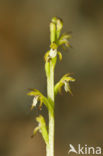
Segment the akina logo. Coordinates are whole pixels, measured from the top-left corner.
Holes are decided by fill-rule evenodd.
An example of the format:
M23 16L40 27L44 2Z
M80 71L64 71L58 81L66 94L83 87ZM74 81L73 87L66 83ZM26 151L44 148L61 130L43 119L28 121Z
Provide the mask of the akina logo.
M72 153L79 154L83 154L81 155L85 154L86 156L86 154L91 155L91 154L95 155L93 154L97 155L101 155L102 154L102 150L101 147L97 146L98 147L91 147L93 146L89 147L87 145L81 146L79 143L76 148L71 144L69 144L69 149L68 154Z

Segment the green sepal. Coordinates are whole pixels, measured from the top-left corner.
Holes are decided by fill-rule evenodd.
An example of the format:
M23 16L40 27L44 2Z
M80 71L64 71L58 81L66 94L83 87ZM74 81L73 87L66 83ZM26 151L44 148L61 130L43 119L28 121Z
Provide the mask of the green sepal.
M55 85L54 89L54 93L56 96L58 92L61 93L61 89L63 85L62 81L60 81Z
M47 51L44 56L45 63L47 60L48 62L49 56L49 52L51 51Z
M67 33L63 33L60 38L61 40L66 39L70 39L71 37L71 35Z
M62 55L61 52L58 51L57 53L61 62L62 59Z
M35 137L33 136L39 131L40 127L38 125L33 131L33 133L31 137Z

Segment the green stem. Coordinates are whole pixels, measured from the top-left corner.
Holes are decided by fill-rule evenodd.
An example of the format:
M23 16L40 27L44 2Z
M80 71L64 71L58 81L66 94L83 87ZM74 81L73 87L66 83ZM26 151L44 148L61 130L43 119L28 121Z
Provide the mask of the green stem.
M51 105L53 109L53 113L51 113L50 109L49 111L49 129L48 133L49 139L49 145L47 147L47 156L54 156L54 122L55 124L54 117L54 69L56 61L56 59L52 58L48 63L47 72L46 70L47 74L47 95L49 100L49 104ZM50 38L51 44L56 41L56 18L53 18L51 23L50 24Z
M54 110L54 69L52 59L50 62L50 72L47 78L47 92L48 98L50 102L50 103L52 106ZM54 156L54 112L52 115L50 111L49 110L49 145L47 151L47 156Z

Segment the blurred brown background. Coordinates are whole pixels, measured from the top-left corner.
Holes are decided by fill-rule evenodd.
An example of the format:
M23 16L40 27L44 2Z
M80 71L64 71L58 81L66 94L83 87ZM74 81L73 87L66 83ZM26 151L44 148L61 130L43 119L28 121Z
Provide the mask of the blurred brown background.
M0 156L41 156L39 155L45 156L45 145L40 134L37 134L34 139L30 138L33 130L36 125L35 118L40 112L37 109L31 113L30 108L32 102L32 98L27 96L28 88L36 88L43 92L46 96L46 78L44 68L44 62L43 58L44 54L49 48L49 22L52 16L58 16L62 18L64 22L64 27L63 31L72 31L72 38L71 40L72 48L65 51L63 51L63 59L62 63L58 62L56 67L55 82L57 82L65 73L72 72L77 81L71 85L74 96L73 97L63 92L63 96L58 95L56 99L55 116L56 120L55 141L55 156L67 156L70 143L76 146L79 142L81 145L88 144L88 146L103 146L103 0L77 0L42 0L0 0ZM45 116L47 119L47 113L44 107L42 113L45 112Z

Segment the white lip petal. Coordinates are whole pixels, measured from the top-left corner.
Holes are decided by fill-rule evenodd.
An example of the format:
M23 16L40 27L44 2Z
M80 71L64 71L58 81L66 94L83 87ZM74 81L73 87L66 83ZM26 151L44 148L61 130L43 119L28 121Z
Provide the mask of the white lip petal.
M66 92L69 92L69 84L66 82L64 82L64 88Z
M54 58L57 54L57 49L52 50L54 49L50 49L49 57L50 56L52 58Z
M39 131L41 134L41 124L39 122L38 127L39 127Z
M38 96L37 96L33 98L33 101L32 106L35 107L37 105L38 101Z

